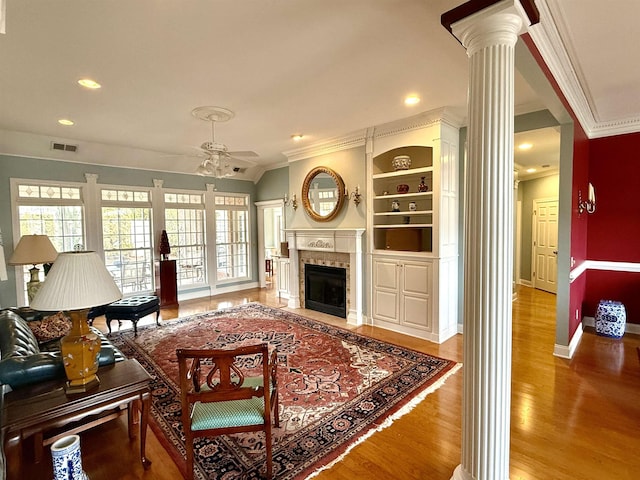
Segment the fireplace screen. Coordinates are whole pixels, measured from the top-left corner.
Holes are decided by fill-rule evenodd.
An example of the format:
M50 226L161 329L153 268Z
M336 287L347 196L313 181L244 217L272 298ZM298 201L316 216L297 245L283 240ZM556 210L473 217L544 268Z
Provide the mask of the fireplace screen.
M305 307L314 310L345 318L346 318L346 269L342 268L305 264Z

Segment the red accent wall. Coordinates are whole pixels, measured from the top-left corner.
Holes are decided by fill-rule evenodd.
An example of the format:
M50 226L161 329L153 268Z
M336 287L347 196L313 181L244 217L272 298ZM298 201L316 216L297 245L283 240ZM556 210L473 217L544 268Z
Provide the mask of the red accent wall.
M582 320L583 316L586 314L583 309L587 278L585 273L574 280L571 284L569 294L569 328L571 333L568 339L571 339ZM574 312L578 311L577 320Z
M640 273L636 272L624 272L593 270L589 270L587 274L586 291L586 295L583 305L584 315L594 317L598 303L601 299L621 301L625 306L627 314L627 323L640 323Z
M589 178L594 186L596 194L596 213L588 215L587 258L591 260L640 263L640 172L637 160L637 153L640 149L640 133L634 133L590 140ZM599 300L604 299L621 301L626 306L628 323L640 324L640 273L592 270L588 270L587 275L586 290L583 304L585 316L594 316Z
M585 191L588 187L590 166L589 161L590 143L584 131L574 118L573 171L571 200L572 204L571 225L571 246L570 251L576 267L582 264L588 257L588 217L586 213L578 215L578 190ZM583 303L586 293L586 278L584 274L571 283L569 289L569 339L571 339L580 325L583 317ZM578 309L577 320L575 313Z
M596 194L596 213L588 215L589 229L587 255L590 260L601 260L640 263L640 165L637 160L640 149L640 133L635 133L591 140L590 151L589 178L594 186Z

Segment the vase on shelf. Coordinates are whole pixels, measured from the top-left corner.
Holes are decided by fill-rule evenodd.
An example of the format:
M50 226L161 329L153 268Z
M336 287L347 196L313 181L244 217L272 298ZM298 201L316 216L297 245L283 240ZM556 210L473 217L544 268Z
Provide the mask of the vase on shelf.
M428 191L428 187L425 183L425 176L421 177L421 180L418 186L418 192L426 192Z
M411 164L411 158L407 155L400 155L395 157L394 157L392 161L392 165L395 171L404 170L406 170L410 168Z
M400 205L398 201L397 200L393 200L391 205L392 207L392 212L399 212L400 210Z

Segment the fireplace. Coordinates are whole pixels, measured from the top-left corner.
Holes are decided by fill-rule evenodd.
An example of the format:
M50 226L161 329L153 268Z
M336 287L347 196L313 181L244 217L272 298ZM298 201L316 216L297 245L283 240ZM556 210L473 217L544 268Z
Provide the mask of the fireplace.
M319 265L304 264L305 300L305 308L314 310L345 318L347 313L346 304L346 269Z
M344 272L345 278L345 302L346 317L343 312L334 314L346 319L348 324L355 325L362 325L366 319L363 312L364 294L364 228L326 229L316 228L314 229L287 229L287 238L290 256L290 278L288 307L293 308L310 308L307 303L305 272L308 265L331 267Z

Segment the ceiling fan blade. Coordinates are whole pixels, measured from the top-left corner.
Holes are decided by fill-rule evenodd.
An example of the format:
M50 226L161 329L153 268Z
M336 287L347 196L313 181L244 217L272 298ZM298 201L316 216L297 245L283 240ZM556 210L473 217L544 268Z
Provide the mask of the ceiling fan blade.
M233 156L229 155L227 155L227 157L231 163L235 164L239 164L239 166L244 166L251 167L257 165L257 163L249 160L237 158Z
M228 151L230 152L226 152L232 156L255 157L259 156L256 152L250 151Z

